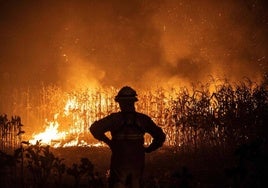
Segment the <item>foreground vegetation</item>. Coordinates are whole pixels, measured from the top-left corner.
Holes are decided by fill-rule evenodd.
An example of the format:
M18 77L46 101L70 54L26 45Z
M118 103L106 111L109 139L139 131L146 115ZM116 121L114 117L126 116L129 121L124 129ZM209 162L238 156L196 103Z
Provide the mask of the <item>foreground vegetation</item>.
M193 152L187 152L179 151L173 147L166 146L155 152L146 155L146 166L144 174L144 188L159 187L167 188L176 187L267 187L267 171L268 167L266 161L268 156L267 150L263 150L263 143L256 141L242 145L232 152L219 155L218 151L214 149L201 150ZM42 146L37 143L36 145L26 146L18 150L12 155L1 153L1 175L0 186L4 188L11 187L85 187L102 188L107 187L107 181L109 165L110 152L108 148L104 147L74 147L53 149L48 146Z

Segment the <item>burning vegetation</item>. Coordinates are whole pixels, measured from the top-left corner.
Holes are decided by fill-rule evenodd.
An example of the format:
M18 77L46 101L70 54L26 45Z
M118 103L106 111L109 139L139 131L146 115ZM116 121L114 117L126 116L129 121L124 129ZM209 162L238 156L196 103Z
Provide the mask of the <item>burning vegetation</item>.
M165 89L161 87L153 90L144 90L139 92L139 100L136 105L137 111L148 114L158 125L162 127L167 136L165 145L190 150L205 146L208 147L228 147L238 145L261 135L264 127L263 120L267 114L267 91L265 87L249 81L245 81L238 84L231 84L227 82L195 85L191 89L183 88L175 88ZM30 127L31 133L26 132L25 137L31 144L35 144L37 141L55 147L82 146L100 146L104 144L98 143L91 136L89 132L89 126L95 121L105 116L110 113L118 111L119 108L114 100L117 91L115 88L97 89L85 89L77 91L65 92L56 87L43 88L39 97L41 104L37 105L30 102L32 97L30 92L26 94L28 102L25 103L23 96L19 97L22 101L16 101L15 109L16 113L22 112L24 119L30 122L26 122L25 131ZM7 123L6 116L2 116L1 125L1 133L2 137L1 142L2 150L17 144L17 135L21 136L21 125L14 119ZM38 117L43 119L35 119L45 125L40 128L36 126L30 121L30 117ZM145 138L147 144L151 142L150 138L147 134ZM26 92L21 92L24 96Z

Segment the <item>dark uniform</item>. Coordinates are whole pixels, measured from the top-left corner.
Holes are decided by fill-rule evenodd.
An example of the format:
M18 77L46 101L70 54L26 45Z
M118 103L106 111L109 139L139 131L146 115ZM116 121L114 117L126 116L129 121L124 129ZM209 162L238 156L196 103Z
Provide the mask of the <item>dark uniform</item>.
M122 111L117 113L113 113L100 120L95 122L91 125L90 130L93 136L97 139L106 143L110 147L112 152L110 168L110 174L109 187L113 188L126 187L127 184L132 188L136 188L140 187L141 180L143 172L145 160L145 153L149 153L161 147L165 139L165 135L160 127L159 127L152 121L150 117L144 114L133 111ZM146 148L144 146L144 133L149 133L153 139L152 143ZM105 134L106 132L110 132L112 137L111 141Z

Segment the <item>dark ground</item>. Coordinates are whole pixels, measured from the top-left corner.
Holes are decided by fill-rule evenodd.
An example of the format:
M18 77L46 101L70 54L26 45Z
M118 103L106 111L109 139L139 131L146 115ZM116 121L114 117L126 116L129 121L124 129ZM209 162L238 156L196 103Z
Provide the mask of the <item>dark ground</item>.
M175 185L186 185L183 187L228 187L229 182L231 179L226 177L225 170L235 165L234 157L227 153L221 154L216 151L211 150L195 152L185 152L169 147L164 147L156 151L146 155L146 165L144 175L145 184L149 187L178 187ZM103 178L109 168L110 158L110 150L105 147L98 148L96 147L87 148L89 147L74 147L72 148L60 148L52 150L55 155L61 158L64 158L64 162L67 166L71 166L74 163L79 163L81 157L86 157L94 164L95 172L98 172Z
M267 149L265 149L257 142L242 145L237 149L230 149L223 151L218 148L203 148L199 150L192 150L180 148L169 147L165 146L156 151L146 155L146 164L144 172L144 188L234 188L258 188L267 187L268 172L267 159ZM66 170L62 177L60 184L56 175L50 175L46 183L35 184L33 178L33 174L29 173L26 164L24 164L24 174L22 180L20 175L16 177L14 173L21 174L18 167L17 171L11 168L1 169L0 188L11 187L19 187L26 188L30 187L47 188L72 188L76 187L83 188L107 188L107 173L109 169L110 157L111 153L108 147L69 147L67 148L49 148L55 157L64 158L63 162L66 166ZM87 158L94 166L94 181L87 176L83 176L79 182L79 184L75 184L75 178L66 172L75 164L81 165L81 158Z

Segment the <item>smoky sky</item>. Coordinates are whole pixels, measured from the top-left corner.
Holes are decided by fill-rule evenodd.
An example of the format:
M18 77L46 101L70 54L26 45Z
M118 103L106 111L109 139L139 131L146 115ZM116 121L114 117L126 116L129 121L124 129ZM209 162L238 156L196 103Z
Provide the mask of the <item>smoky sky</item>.
M157 1L141 0L97 0L17 1L1 0L0 5L0 80L3 86L12 86L10 87L45 84L55 84L71 88L82 85L120 86L125 85L147 86L158 84L182 84L198 81L206 81L209 76L224 77L233 80L239 80L245 77L259 81L267 71L268 19L268 9L264 1L258 0L215 1L209 0L200 1L176 0Z

